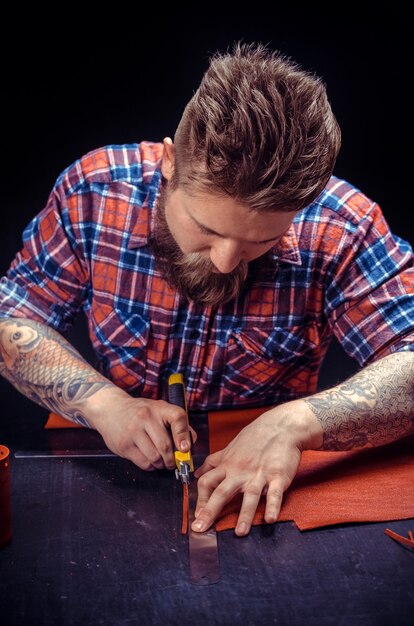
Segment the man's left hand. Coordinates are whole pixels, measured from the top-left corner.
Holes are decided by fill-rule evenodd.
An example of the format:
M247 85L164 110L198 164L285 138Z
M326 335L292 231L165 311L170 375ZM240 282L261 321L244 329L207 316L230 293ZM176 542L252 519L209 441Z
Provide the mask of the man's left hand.
M274 523L277 519L281 508L283 493L291 483L297 471L303 449L311 443L318 445L321 434L314 417L304 403L298 400L270 409L241 431L224 449L208 456L201 467L196 470L195 475L198 479L198 500L192 530L200 532L207 530L215 521L226 504L238 493L244 494L235 532L240 536L248 535L261 495L266 495L265 523Z

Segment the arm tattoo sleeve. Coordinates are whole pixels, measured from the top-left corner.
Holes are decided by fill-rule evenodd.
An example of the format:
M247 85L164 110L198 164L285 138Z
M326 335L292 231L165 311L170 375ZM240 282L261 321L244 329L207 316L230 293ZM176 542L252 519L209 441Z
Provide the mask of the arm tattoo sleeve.
M59 333L47 326L31 320L18 318L1 318L0 323L0 373L23 394L42 406L83 425L90 426L82 412L82 401L91 396L104 387L112 384L89 365L77 351Z
M305 399L305 401L321 424L324 434L322 449L329 450L348 450L356 448L382 445L414 432L414 352L397 352L382 359L365 368L345 382L329 390L323 391Z

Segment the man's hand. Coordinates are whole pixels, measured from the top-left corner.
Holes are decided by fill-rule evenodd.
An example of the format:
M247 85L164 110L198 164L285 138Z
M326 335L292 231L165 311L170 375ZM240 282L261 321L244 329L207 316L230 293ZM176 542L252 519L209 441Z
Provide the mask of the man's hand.
M276 521L279 513L283 494L293 479L297 470L302 449L325 450L349 450L382 445L389 443L414 432L414 352L402 351L387 355L366 367L344 382L306 398L280 405L263 414L245 429L223 450L209 456L195 474L199 479L199 494L195 521L191 527L196 531L204 531L214 522L226 504L238 493L243 493L243 502L236 529L236 535L248 534L261 494L266 494L266 506L265 521L269 523Z
M90 407L84 411L89 423L100 432L106 444L110 450L120 456L129 459L143 470L168 469L173 469L175 465L173 449L173 442L178 450L185 451L190 450L190 431L195 442L195 432L189 426L187 416L184 409L161 400L151 400L131 397L124 391L114 386L99 391L90 402Z
M196 518L192 525L193 530L203 532L211 526L226 504L238 493L243 493L243 500L236 528L236 535L243 536L249 533L255 512L262 494L266 495L265 521L270 524L276 521L280 511L283 494L292 481L297 471L302 450L311 443L316 446L320 445L321 430L314 417L301 401L294 401L266 412L242 430L226 448L208 456L202 466L194 473L198 480L198 500L195 514Z

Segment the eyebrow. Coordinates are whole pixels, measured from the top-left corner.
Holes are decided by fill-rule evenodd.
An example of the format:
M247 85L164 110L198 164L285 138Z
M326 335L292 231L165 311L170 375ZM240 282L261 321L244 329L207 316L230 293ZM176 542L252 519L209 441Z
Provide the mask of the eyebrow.
M209 234L215 235L222 238L226 238L225 236L205 226L196 220L192 215L188 213L190 217L199 228L202 231ZM255 244L263 244L268 243L279 240L283 235L279 235L265 240L257 241L250 241L246 240L246 243Z

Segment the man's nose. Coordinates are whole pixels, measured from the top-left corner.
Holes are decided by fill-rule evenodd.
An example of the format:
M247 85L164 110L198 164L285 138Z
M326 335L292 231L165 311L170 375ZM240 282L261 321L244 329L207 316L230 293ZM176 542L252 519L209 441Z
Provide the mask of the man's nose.
M242 258L242 251L239 243L229 240L224 240L213 246L210 251L210 259L217 269L222 273L229 273L238 266Z

